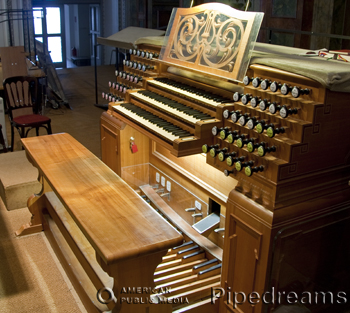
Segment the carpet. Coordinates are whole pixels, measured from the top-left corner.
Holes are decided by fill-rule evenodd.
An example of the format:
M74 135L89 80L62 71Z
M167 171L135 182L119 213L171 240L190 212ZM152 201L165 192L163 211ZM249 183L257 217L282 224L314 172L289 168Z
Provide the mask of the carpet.
M20 312L51 313L59 313L63 312L72 313L86 312L63 270L59 262L51 248L43 232L23 237L16 237L14 233L21 225L29 221L31 215L27 208L20 209L12 211L7 211L2 201L0 200L0 301L0 313Z

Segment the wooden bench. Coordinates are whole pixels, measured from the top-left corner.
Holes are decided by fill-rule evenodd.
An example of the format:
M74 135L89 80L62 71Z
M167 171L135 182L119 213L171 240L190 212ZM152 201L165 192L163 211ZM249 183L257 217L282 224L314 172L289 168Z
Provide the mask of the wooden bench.
M182 244L183 237L159 215L133 190L117 175L95 156L68 134L63 133L22 139L28 158L39 171L39 179L43 187L40 195L32 196L28 201L28 207L32 215L31 221L16 232L18 236L45 230L50 240L88 311L95 312L109 311L116 312L171 312L171 305L161 304L130 304L119 301L123 296L148 302L150 295L146 293L139 294L140 288L154 288L153 273L169 248ZM97 301L97 291L102 288L111 288L117 300L106 305ZM129 291L123 295L123 289Z

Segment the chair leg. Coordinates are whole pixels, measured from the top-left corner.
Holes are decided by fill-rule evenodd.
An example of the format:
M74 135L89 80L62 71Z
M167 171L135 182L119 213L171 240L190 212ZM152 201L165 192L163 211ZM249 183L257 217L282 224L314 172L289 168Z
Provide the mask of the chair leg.
M51 124L52 123L48 122L48 126L47 130L48 134L52 134Z
M36 136L39 136L39 127L36 127Z
M29 130L31 129L29 129L26 133L25 131L25 127L21 127L21 133L20 137L22 138L26 138ZM24 146L22 144L22 150L24 150Z
M13 151L14 143L14 127L15 126L11 125L11 145L10 149L11 153Z

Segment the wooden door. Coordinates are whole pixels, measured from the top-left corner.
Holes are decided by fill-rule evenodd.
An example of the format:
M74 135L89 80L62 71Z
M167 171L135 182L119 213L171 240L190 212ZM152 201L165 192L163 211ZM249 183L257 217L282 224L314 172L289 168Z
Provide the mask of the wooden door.
M314 0L307 1L303 0L273 0L271 1L263 0L261 4L261 11L265 13L262 25L263 30L261 33L260 41L278 45L299 47L308 49L310 45L310 36L306 36L299 33L302 31L312 31L312 18L313 14Z

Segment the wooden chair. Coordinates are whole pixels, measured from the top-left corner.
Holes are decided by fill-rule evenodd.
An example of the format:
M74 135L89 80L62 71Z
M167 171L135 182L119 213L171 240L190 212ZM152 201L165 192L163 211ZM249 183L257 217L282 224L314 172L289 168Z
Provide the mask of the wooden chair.
M29 131L34 128L36 129L36 135L39 136L39 127L44 127L48 134L52 134L51 125L51 119L40 114L41 108L40 109L42 96L38 85L38 81L36 77L20 76L10 77L4 80L3 85L4 87L5 103L11 125L11 151L13 151L14 141L14 128L17 129L21 138L27 137Z

